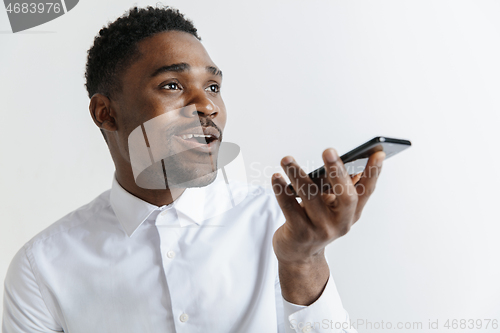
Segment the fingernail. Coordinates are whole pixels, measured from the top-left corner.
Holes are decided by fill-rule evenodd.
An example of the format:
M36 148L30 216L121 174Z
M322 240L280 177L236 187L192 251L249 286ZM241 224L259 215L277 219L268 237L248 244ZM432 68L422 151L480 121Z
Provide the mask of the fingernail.
M272 175L274 176L273 177L276 179L281 178L281 174L277 173L276 173Z
M288 156L284 158L283 161L282 161L284 165L290 165L288 164L292 163L293 159L291 156Z
M330 163L333 163L337 161L337 157L338 157L335 151L335 150L330 148L329 150L328 148L325 154L325 156L326 160Z
M376 163L377 166L380 167L382 166L383 162L385 159L385 153L383 154L384 156L378 159Z
M379 158L379 163L381 164L385 159L386 158L386 154L387 153L383 152L379 155L383 155Z

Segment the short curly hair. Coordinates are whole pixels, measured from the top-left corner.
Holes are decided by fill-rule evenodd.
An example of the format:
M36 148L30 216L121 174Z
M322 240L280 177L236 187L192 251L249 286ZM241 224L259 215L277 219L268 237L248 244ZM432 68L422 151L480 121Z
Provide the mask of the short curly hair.
M157 33L175 30L189 33L201 40L191 20L187 19L176 9L166 6L149 7L143 8L134 7L106 27L103 27L95 38L93 45L88 51L85 76L86 80L86 88L90 99L96 93L101 93L108 97L112 97L114 93L121 91L119 76L123 70L133 62L139 55L137 44L140 41Z

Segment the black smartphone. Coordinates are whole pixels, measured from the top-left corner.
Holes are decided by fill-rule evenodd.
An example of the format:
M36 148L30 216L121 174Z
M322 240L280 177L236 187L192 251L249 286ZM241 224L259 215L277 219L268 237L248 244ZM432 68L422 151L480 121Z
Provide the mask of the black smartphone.
M344 164L348 173L351 175L363 172L368 160L369 156L378 151L384 151L386 155L385 160L410 147L411 146L411 142L407 140L384 137L379 136L372 139L352 150L346 153L340 157ZM313 181L325 191L329 188L329 184L326 179L326 175L324 165L308 174ZM287 187L297 196L291 184Z

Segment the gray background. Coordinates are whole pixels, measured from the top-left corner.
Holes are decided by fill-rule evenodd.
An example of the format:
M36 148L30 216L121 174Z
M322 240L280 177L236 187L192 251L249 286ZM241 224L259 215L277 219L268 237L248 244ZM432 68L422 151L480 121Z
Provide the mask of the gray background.
M272 172L278 171L280 158L291 153L308 171L320 166L322 149L332 146L342 153L378 134L411 139L414 146L386 163L379 184L360 221L351 232L328 247L328 259L345 306L352 319L389 322L422 321L425 329L429 320L500 318L500 295L498 191L500 184L498 146L500 67L499 24L500 1L245 1L174 1L168 2L193 19L213 60L224 72L223 95L230 116L224 138L241 146L250 182L268 185ZM0 137L0 277L4 277L11 258L26 241L55 221L110 188L114 167L102 136L90 118L83 76L86 52L102 25L118 16L135 3L143 5L155 2L108 1L84 0L64 16L23 33L11 34L6 12L0 9L0 73L1 108Z
M4 0L5 6L5 10L7 13L11 26L13 32L19 32L37 26L61 16L65 13L63 5L61 1L54 1L46 5L44 0L30 0L30 2L24 2L24 13L23 10L23 3L16 0Z

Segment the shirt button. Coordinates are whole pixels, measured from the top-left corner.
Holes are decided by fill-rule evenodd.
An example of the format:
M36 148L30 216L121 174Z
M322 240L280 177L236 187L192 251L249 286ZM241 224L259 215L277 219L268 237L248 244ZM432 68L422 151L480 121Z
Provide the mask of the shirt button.
M305 326L302 330L303 333L307 333L311 332L312 328L311 330L311 326Z
M176 253L175 255L175 252L170 250L170 251L167 252L167 257L171 259L175 257Z
M164 216L168 214L168 210L165 210L159 214L162 216Z
M186 313L182 313L184 314L181 314L179 319L180 319L181 322L186 322L189 318L189 317Z

